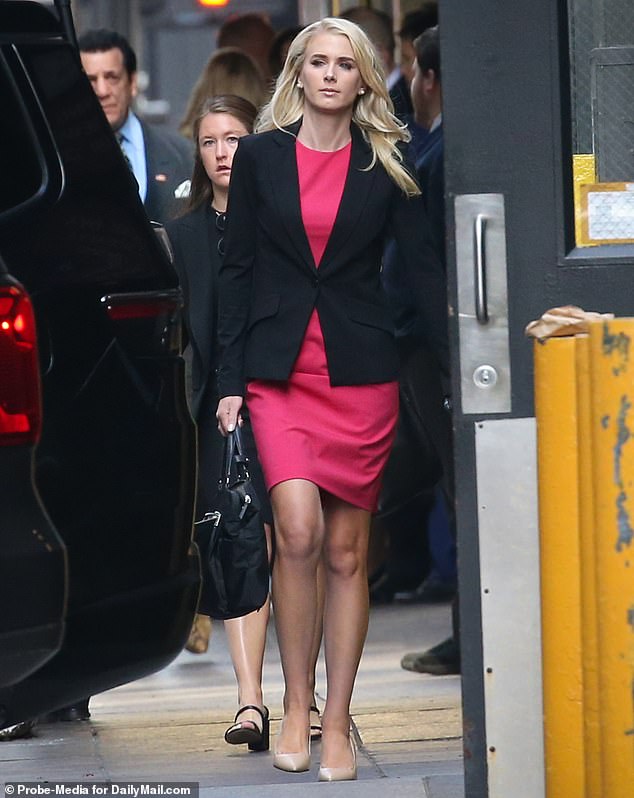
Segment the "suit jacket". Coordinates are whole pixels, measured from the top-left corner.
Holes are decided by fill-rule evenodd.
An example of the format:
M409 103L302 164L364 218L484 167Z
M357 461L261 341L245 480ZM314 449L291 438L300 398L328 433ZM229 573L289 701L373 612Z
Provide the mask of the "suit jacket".
M201 402L206 389L215 376L214 341L216 322L217 282L220 260L217 248L210 246L208 227L211 222L211 216L206 206L201 206L193 211L166 224L166 228L174 253L174 263L183 291L186 309L186 325L192 353L192 388L191 407L194 418L199 419Z
M428 130L417 123L412 112L406 115L403 119L411 136L408 152L410 158L415 164L418 159L420 153L425 149L427 140L430 134Z
M178 200L175 196L175 190L184 181L190 178L193 170L193 160L192 149L186 139L141 122L144 140L147 170L147 193L144 205L149 219L163 224L173 216L178 206Z
M332 386L386 382L398 376L398 355L394 338L394 325L380 279L384 239L391 233L402 245L404 267L429 324L432 337L447 360L446 321L447 309L444 274L433 251L421 198L407 198L377 162L370 170L371 152L360 131L353 124L351 160L339 210L319 268L314 263L301 216L295 141L299 122L286 132L277 130L242 138L233 163L224 259L220 272L218 329L221 358L218 381L221 396L244 394L244 379L287 380L291 371L314 307L319 314Z
M424 145L419 152L415 162L416 170L421 187L424 205L429 219L432 236L437 253L444 267L446 263L444 179L444 145L442 123L429 134Z
M407 116L413 114L413 107L411 98L410 87L405 77L401 74L390 90L389 94L394 106L394 112L396 116L404 122Z
M442 125L440 125L428 134L416 160L416 170L422 193L423 203L430 228L432 242L438 259L446 270L446 264L444 183L443 168L443 144ZM427 338L424 319L409 282L403 279L401 262L403 255L397 242L391 240L386 249L382 274L382 280L389 297L396 321L397 333L400 338L419 341Z

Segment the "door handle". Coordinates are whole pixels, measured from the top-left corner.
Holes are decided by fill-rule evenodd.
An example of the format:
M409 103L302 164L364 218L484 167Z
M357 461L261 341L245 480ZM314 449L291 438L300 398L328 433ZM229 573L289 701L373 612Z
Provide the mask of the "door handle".
M511 383L508 323L507 272L504 196L500 194L467 194L455 196L455 229L458 325L459 329L460 405L463 414L507 413L511 411Z
M486 233L487 219L486 215L480 213L476 215L474 222L474 261L475 273L474 277L476 318L479 324L485 325L489 322L487 299L486 268Z

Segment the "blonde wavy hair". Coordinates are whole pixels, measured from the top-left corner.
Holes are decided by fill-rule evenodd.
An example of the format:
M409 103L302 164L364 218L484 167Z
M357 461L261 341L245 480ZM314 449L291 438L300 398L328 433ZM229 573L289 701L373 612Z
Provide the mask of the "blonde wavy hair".
M395 117L386 84L384 69L372 43L359 26L347 20L339 18L324 18L304 28L291 43L283 69L276 81L274 92L269 102L263 107L256 123L255 132L285 128L300 119L303 113L304 98L303 91L298 88L297 81L303 66L308 45L314 34L325 33L343 35L348 39L366 91L355 102L352 119L360 129L372 152L372 161L366 170L371 170L378 160L398 187L409 196L415 196L421 193L417 182L405 167L398 143L410 141L410 135L406 127Z

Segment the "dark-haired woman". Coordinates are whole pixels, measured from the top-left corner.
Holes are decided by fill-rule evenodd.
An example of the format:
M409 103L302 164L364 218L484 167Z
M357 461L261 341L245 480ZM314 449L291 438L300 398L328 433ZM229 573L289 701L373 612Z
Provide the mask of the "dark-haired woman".
M217 280L222 254L227 200L233 157L241 137L252 131L257 109L247 100L234 95L219 95L206 101L194 122L193 133L196 151L189 198L184 214L166 225L175 256L175 263L185 295L187 326L192 357L192 387L191 410L198 427L198 450L199 464L197 518L212 508L222 460L223 440L216 427L217 386L215 381ZM251 750L268 750L268 711L263 702L261 680L269 606L268 599L262 609L241 618L225 621L225 629L238 686L238 710L234 724L227 729L224 739L231 744L248 744ZM270 545L272 515L267 493L263 482L247 417L243 431L251 466L251 472L261 505ZM199 610L205 613L205 587L204 583Z

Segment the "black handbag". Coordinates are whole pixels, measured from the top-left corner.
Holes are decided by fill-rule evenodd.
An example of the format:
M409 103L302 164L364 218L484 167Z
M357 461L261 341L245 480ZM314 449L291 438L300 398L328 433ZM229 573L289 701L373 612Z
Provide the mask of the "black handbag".
M204 587L198 612L223 620L243 616L262 607L269 593L269 566L266 539L258 501L249 476L248 459L244 452L239 426L226 437L223 462L214 509L196 523L196 539L206 541L201 548Z

